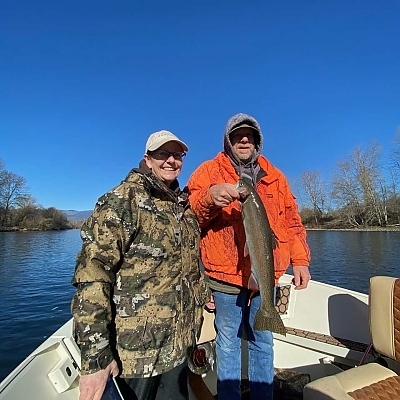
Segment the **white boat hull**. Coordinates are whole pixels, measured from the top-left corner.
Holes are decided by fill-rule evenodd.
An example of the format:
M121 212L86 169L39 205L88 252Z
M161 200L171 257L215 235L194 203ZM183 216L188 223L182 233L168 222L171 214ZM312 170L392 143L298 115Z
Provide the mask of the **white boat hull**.
M357 366L363 358L370 341L368 318L368 296L363 294L334 286L312 281L306 290L296 291L290 284L292 276L284 275L280 282L286 294L277 305L283 310L282 318L288 331L287 336L274 335L275 366L278 371L287 370L309 374L311 380L336 373L344 368ZM72 337L72 318L51 336L19 365L0 385L0 400L28 399L33 400L77 400L79 396L78 383L80 364L79 350ZM199 343L207 342L214 339L213 314L205 314L206 319ZM216 395L216 383L215 372L211 370L203 378L211 395ZM400 373L399 366L394 364L395 371ZM192 392L192 398L196 398Z

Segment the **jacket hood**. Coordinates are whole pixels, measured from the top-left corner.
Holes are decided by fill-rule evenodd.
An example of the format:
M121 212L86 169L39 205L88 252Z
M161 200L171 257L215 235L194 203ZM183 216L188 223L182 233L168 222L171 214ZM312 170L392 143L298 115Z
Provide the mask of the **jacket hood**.
M255 128L255 150L252 158L249 162L249 164L254 163L257 159L260 154L261 154L263 142L263 137L260 125L255 118L247 114L243 113L238 113L231 117L228 121L225 129L223 142L224 146L224 150L227 155L237 164L244 164L239 159L233 150L233 148L229 136L232 130L240 125L245 124L249 125Z

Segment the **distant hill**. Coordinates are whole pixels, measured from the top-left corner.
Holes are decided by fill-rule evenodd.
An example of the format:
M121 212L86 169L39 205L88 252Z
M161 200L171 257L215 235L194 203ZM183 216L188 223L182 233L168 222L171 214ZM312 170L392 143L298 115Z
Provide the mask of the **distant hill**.
M81 221L86 219L92 214L92 210L81 211L71 210L61 210L67 217L69 220L74 221Z

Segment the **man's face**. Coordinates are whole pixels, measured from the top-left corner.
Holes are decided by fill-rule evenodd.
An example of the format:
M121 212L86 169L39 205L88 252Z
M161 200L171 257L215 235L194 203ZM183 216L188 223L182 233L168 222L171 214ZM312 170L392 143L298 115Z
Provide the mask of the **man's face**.
M246 162L250 161L251 158L255 149L254 130L247 127L237 129L230 134L230 139L233 149L235 153L241 161Z

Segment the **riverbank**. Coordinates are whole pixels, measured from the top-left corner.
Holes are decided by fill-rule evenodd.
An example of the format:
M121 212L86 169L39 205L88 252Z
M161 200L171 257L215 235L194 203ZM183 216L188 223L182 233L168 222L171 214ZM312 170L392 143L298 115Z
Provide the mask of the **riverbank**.
M80 229L77 227L70 227L61 229L48 229L30 228L31 229L24 228L12 227L8 227L6 228L2 227L1 229L0 227L0 232L39 232L58 231L62 231L76 229Z
M392 225L384 227L373 227L375 226L368 227L346 228L339 228L317 227L305 227L307 231L400 231L400 224L398 225ZM58 231L76 229L80 229L80 227L75 226L70 228L58 229L47 229L47 230L36 228L31 229L14 227L0 228L0 232L37 232L54 231Z
M350 232L359 231L363 232L366 231L400 231L400 225L390 225L392 226L380 227L373 227L375 226L368 227L346 228L333 228L319 227L321 228L315 227L306 227L306 230L313 231L320 231L318 230L325 231L352 231Z

